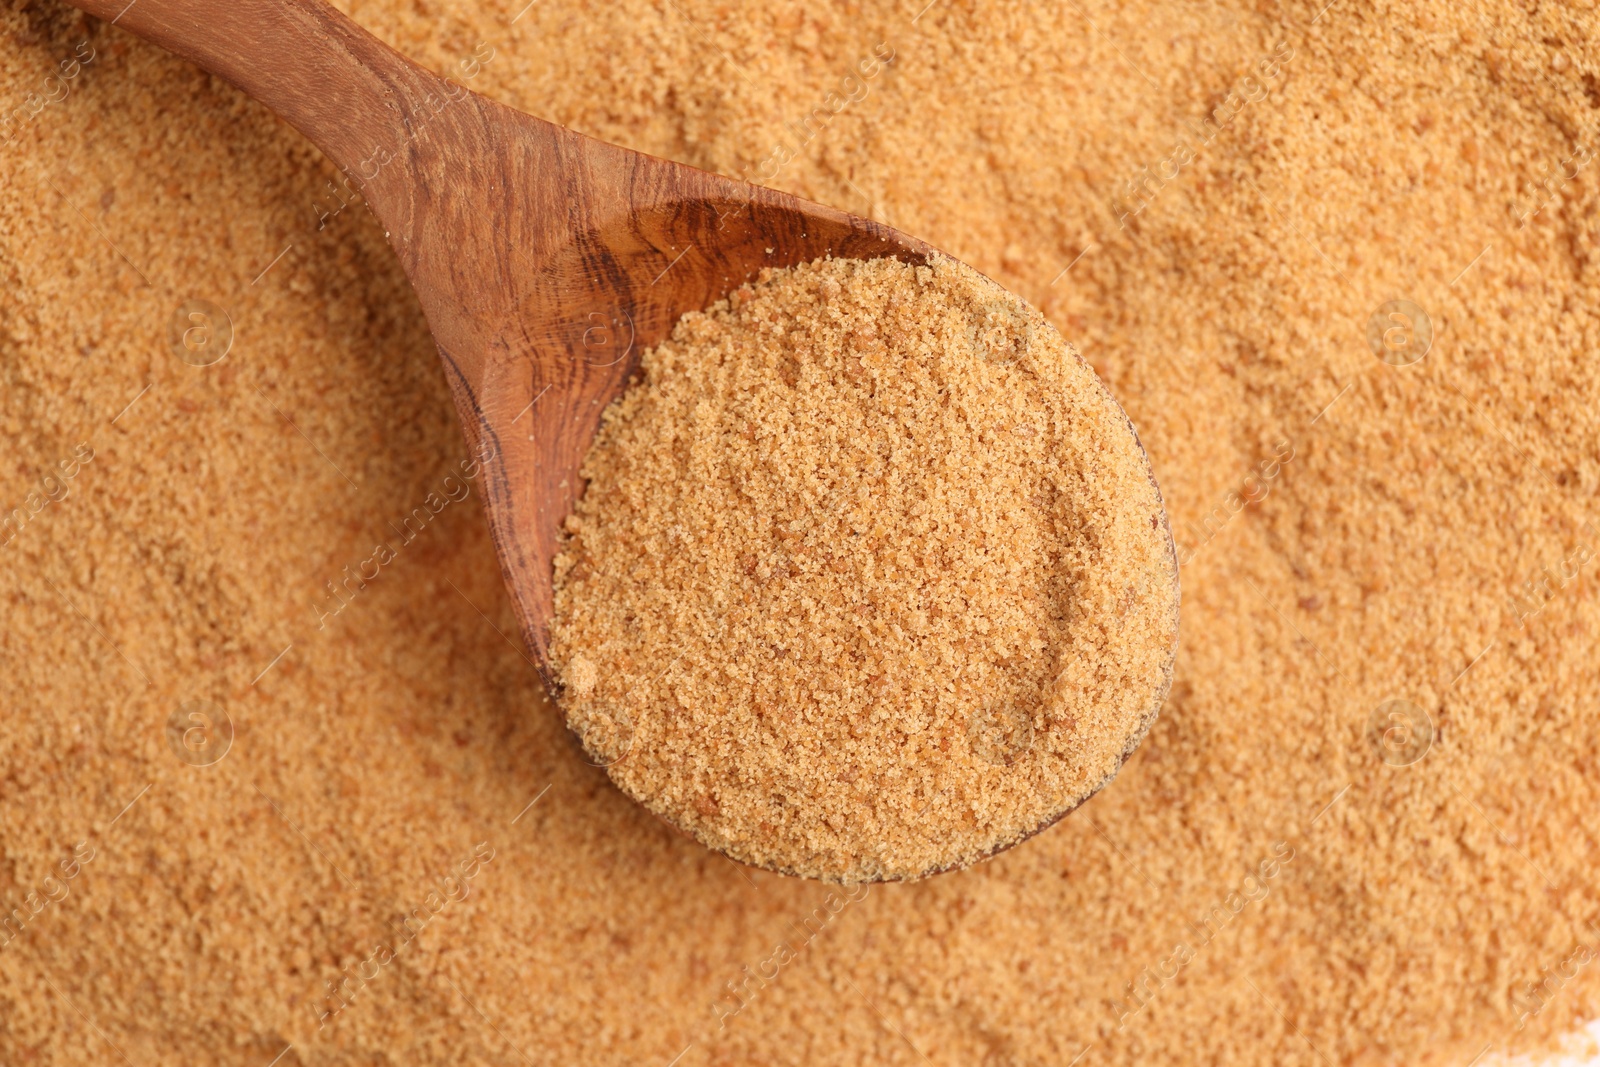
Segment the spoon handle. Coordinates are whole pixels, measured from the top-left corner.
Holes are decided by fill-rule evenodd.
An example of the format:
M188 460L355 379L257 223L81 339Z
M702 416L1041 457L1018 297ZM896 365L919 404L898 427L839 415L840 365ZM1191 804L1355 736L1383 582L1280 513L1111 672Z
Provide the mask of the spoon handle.
M361 185L402 184L404 166L388 166L413 138L417 118L430 115L466 92L397 53L322 0L68 0L74 6L164 48L237 86L288 121Z

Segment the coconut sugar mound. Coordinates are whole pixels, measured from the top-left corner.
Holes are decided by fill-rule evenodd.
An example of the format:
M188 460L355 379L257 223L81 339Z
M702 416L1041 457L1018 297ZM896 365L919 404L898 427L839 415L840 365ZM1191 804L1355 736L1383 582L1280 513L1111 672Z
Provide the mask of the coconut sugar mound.
M51 0L18 0L0 20L0 680L0 1064L320 1066L536 1063L955 1066L1499 1067L1600 1015L1600 563L1600 28L1594 2L1094 0L1048 5L912 0L570 0L340 4L391 45L444 73L494 49L468 87L582 132L871 216L945 249L1041 308L1127 407L1156 470L1182 562L1183 634L1171 692L1148 736L1090 806L986 864L913 883L838 888L737 866L666 826L575 755L564 720L521 653L490 535L474 501L453 504L322 627L350 573L467 457L435 346L393 251L359 202L340 210L338 171L263 108L176 58ZM172 352L167 326L187 299L215 301L235 326L228 358L196 368ZM1404 367L1376 357L1367 331L1396 298L1431 318L1431 348ZM218 704L236 729L226 756L201 767L168 724L196 699ZM460 901L439 888L485 841L495 851Z
M1177 626L1177 564L1157 489L1127 416L1043 316L967 266L939 256L930 265L830 259L764 274L706 312L685 315L668 341L642 356L643 376L608 410L582 470L587 483L557 560L552 648L569 723L624 791L707 844L753 865L837 881L910 878L975 861L1037 830L1106 783L1148 728L1168 687Z

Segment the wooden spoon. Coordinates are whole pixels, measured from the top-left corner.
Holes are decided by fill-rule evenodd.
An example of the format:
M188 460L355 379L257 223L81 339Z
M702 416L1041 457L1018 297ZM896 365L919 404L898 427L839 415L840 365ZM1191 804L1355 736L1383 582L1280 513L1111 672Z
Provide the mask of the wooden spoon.
M406 59L321 0L68 0L78 8L149 40L234 84L288 121L336 163L382 224L420 301L438 347L472 454L481 457L487 514L504 575L532 656L550 692L560 692L547 657L553 609L553 563L562 522L582 488L578 472L603 410L625 387L642 351L662 340L685 312L704 309L767 267L785 267L827 255L864 259L890 255L918 263L935 250L889 227L795 197L601 142L493 102Z

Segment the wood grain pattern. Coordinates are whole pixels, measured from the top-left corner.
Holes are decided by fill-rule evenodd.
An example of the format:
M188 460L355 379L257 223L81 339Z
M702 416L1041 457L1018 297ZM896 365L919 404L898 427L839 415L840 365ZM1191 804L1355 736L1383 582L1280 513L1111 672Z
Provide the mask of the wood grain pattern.
M684 312L703 309L765 268L788 266L827 254L858 258L893 255L916 262L933 250L884 225L787 195L600 142L494 102L422 69L319 0L74 0L77 7L166 48L256 97L303 133L344 171L376 214L416 291L439 349L469 446L487 457L481 483L500 563L533 657L554 692L547 653L553 604L553 563L561 523L581 489L578 470L604 407L625 387L642 351L662 339Z

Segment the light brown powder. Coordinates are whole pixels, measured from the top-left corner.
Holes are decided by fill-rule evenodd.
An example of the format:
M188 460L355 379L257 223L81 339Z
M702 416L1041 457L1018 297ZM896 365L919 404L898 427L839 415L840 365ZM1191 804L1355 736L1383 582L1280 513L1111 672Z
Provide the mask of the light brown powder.
M471 88L596 136L873 215L952 253L1040 307L1125 404L1151 456L1183 559L1183 642L1162 715L1109 788L1046 834L965 872L848 893L737 866L667 827L584 762L522 653L484 520L454 503L319 630L338 584L467 457L433 343L382 231L357 202L332 216L334 169L260 107L174 58L48 0L0 8L0 103L15 119L0 153L0 514L29 513L0 551L0 903L25 919L0 952L0 1061L9 1065L614 1063L712 1065L1438 1065L1488 1067L1599 1015L1600 605L1592 556L1600 551L1600 181L1600 36L1594 2L1086 0L1064 5L960 0L654 0L341 4L383 39L441 72L492 46ZM169 317L192 296L225 306L236 331L227 359L192 368L166 345ZM369 982L355 972L484 840L496 857ZM229 753L206 767L176 758L166 723L197 698L221 704L237 731ZM1410 367L1379 362L1366 337L1375 312L1401 297L1431 316L1432 349ZM1373 713L1395 698L1425 709L1435 731L1414 763L1387 763L1372 742ZM1174 173L1176 138L1223 105L1225 125ZM46 81L86 37L96 51L62 97ZM1119 223L1110 201L1138 179L1148 204ZM79 840L96 850L53 901ZM845 84L882 42L894 62ZM330 982L355 998L323 1026Z
M893 260L827 260L769 273L705 313L686 314L668 341L642 356L643 377L609 409L582 471L588 482L557 563L552 658L564 678L567 719L623 790L712 847L759 866L838 881L908 878L972 862L1042 827L1107 782L1147 729L1168 686L1177 622L1176 558L1148 463L1124 414L1082 361L1039 313L966 266L939 256L924 267Z

